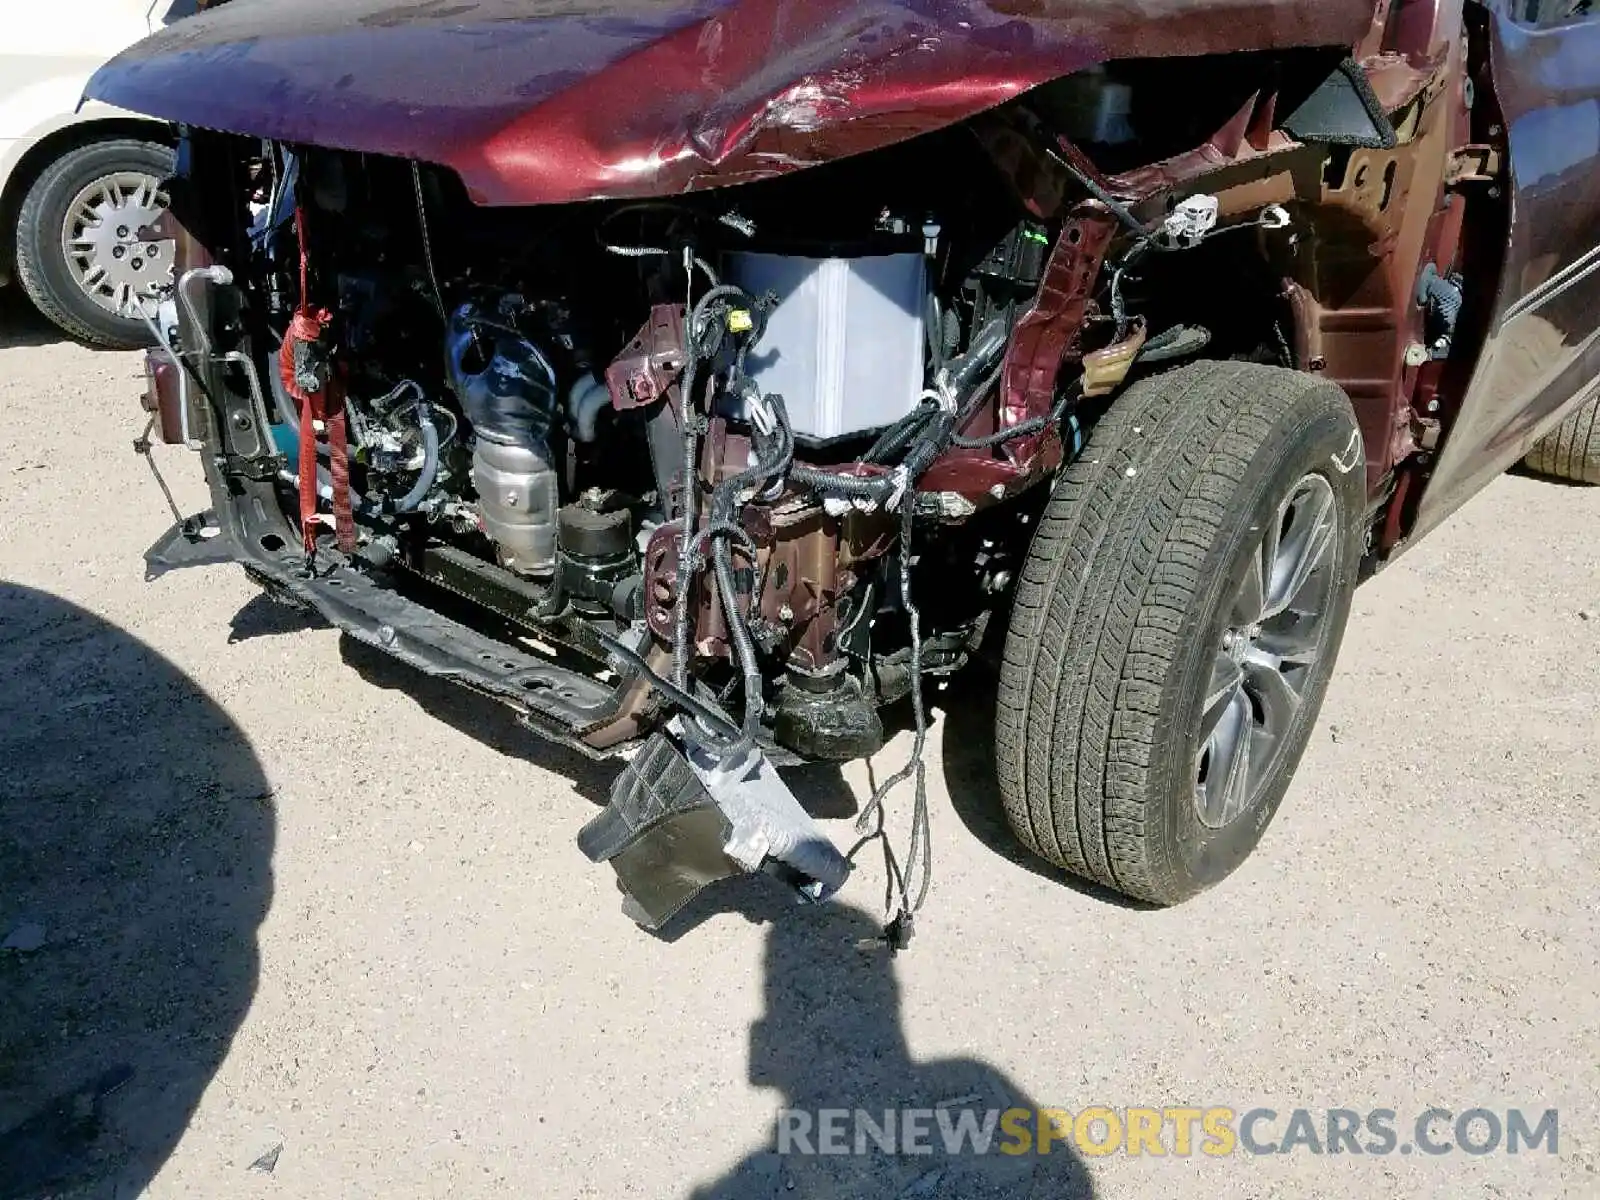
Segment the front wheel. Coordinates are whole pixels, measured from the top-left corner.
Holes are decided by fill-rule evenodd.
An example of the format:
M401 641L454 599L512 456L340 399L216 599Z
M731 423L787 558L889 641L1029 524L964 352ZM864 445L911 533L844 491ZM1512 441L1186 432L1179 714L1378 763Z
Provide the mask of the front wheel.
M1349 401L1338 387L1297 372L1245 363L1204 362L1140 381L1129 388L1096 426L1079 458L1064 471L1042 517L1019 582L999 688L996 742L998 781L1012 828L1033 851L1074 873L1146 902L1173 904L1224 878L1251 853L1280 804L1316 718L1343 634L1359 566L1365 475L1362 441Z
M41 313L69 335L101 347L132 348L148 344L151 336L140 312L154 316L159 299L172 280L174 243L143 236L165 211L167 200L161 186L173 167L173 151L159 143L117 138L74 147L44 169L24 197L16 228L17 279Z

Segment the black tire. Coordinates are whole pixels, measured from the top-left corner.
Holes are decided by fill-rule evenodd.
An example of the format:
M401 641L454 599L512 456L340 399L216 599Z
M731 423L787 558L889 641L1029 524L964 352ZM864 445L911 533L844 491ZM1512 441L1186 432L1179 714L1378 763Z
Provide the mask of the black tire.
M1525 465L1529 470L1542 475L1583 484L1600 485L1600 396L1583 403L1556 428L1537 442L1525 458Z
M1239 362L1202 362L1134 383L1094 428L1080 457L1064 470L1043 514L1021 574L1002 666L996 721L996 766L1009 823L1030 850L1073 873L1149 903L1173 904L1223 879L1251 853L1277 809L1314 724L1345 626L1359 565L1365 477L1361 438L1349 401L1338 387L1296 372ZM1252 558L1264 554L1267 522L1290 521L1278 508L1298 488L1312 488L1336 522L1313 578L1319 591L1321 622L1312 621L1298 707L1285 722L1253 801L1218 828L1202 822L1197 797L1197 734L1228 616ZM1253 693L1247 711L1263 713ZM1325 478L1332 501L1313 477Z
M168 146L143 140L119 139L94 142L73 148L46 167L30 187L19 210L16 231L16 276L32 302L45 317L75 339L110 348L134 348L151 344L147 328L138 318L119 315L99 305L79 286L62 244L62 229L74 197L93 181L120 172L142 172L160 181L172 173L174 153Z

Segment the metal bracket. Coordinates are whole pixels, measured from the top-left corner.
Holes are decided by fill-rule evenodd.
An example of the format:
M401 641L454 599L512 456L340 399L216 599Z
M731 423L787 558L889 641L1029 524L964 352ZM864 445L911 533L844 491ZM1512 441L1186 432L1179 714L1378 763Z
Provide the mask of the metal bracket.
M1452 151L1447 161L1444 177L1445 187L1451 188L1469 184L1485 184L1494 182L1500 178L1502 171L1502 161L1500 148L1487 144L1469 144Z
M1431 417L1412 416L1411 423L1412 438L1421 451L1431 451L1437 448L1441 433L1441 424L1439 420Z
M275 480L287 464L286 458L278 454L269 454L249 457L230 453L218 457L224 474L264 482Z
M231 540L224 534L215 513L209 510L184 519L173 526L145 552L146 571L145 580L149 582L170 571L192 567L228 563L236 560L236 552Z

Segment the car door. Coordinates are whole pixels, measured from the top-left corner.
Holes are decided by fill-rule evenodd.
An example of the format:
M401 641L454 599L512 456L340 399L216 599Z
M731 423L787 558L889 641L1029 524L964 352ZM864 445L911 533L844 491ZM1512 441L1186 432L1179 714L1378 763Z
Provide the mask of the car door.
M1594 391L1600 378L1600 98L1600 4L1595 0L1489 0L1491 69L1509 144L1508 185L1511 190L1511 227L1492 331L1421 503L1414 534L1425 532L1501 471L1518 461L1537 438Z

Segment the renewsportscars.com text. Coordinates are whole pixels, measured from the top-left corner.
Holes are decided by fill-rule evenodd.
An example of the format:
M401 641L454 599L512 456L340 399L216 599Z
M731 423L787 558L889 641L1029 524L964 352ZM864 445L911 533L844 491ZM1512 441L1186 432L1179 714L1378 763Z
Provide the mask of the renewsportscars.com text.
M869 1112L861 1109L780 1109L777 1121L777 1153L807 1155L1049 1154L1054 1150L1070 1150L1089 1157L1112 1155L1226 1158L1238 1154L1422 1155L1559 1154L1559 1118L1557 1109L1430 1108L1406 1117L1391 1109L1290 1109L1181 1106L1115 1108L1093 1105L1076 1111L1054 1108L977 1109L943 1106Z

